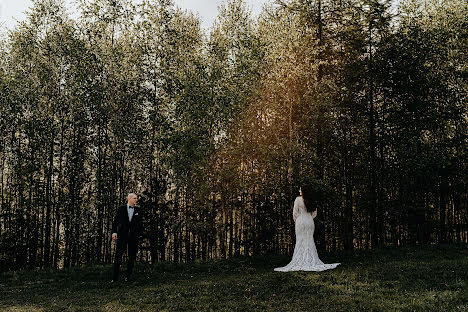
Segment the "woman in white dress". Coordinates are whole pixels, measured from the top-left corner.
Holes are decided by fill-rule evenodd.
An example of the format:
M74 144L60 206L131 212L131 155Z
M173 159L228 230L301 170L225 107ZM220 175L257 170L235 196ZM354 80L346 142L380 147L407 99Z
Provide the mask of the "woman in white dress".
M314 219L317 215L316 205L314 203L314 198L312 198L312 188L308 185L302 185L299 191L301 196L297 197L294 203L293 213L293 217L295 224L296 242L293 256L291 261L288 265L273 269L276 271L286 272L291 271L322 271L335 268L341 263L325 264L319 259L313 236L315 227L314 223Z

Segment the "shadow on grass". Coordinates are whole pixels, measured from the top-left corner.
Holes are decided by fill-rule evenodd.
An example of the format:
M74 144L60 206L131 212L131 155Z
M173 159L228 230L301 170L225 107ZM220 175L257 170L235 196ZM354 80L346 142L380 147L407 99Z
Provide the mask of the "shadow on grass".
M468 275L468 245L440 245L438 246L404 247L402 248L383 248L375 251L357 252L350 262L343 264L345 268L349 268L355 272L360 274L363 278L381 283L390 287L397 285L403 290L407 291L424 290L450 290L451 288L460 289L461 286L466 287L466 279Z

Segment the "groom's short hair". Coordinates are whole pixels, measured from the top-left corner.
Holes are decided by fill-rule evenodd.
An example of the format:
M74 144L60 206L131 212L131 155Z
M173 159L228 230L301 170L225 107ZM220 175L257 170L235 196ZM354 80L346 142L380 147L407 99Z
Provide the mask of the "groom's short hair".
M132 196L137 196L137 194L135 193L130 193L127 195L127 199L131 197Z

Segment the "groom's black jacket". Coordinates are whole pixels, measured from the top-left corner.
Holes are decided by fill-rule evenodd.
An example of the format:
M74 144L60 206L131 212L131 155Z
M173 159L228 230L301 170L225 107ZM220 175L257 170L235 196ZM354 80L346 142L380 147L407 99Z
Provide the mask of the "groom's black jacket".
M137 239L143 230L143 216L140 207L136 206L134 208L134 213L131 222L129 221L127 209L127 204L118 207L116 215L112 227L112 233L117 233L117 239L123 241Z

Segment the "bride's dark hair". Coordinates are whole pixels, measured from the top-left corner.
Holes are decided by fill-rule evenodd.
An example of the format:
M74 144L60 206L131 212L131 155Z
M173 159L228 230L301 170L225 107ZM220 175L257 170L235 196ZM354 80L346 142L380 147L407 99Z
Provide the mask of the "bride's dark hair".
M319 205L320 201L320 197L318 192L309 184L305 184L301 185L302 196L304 203L307 212L311 213L317 209Z

